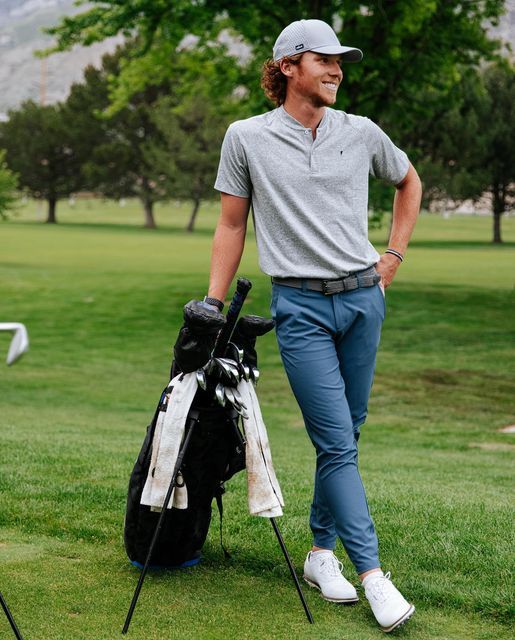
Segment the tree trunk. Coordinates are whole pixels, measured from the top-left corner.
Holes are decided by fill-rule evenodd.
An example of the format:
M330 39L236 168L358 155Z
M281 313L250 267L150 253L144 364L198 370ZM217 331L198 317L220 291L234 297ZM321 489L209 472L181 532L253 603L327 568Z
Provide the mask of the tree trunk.
M498 188L494 188L493 193L493 238L492 242L496 244L502 243L501 230L501 217L505 209L505 199L503 196L503 191L500 187Z
M200 206L201 200L200 196L194 199L194 205L192 211L186 230L189 232L193 232L196 218Z
M56 214L56 203L57 201L55 197L50 197L47 199L48 205L48 213L46 221L46 223L50 223L53 224L57 223Z
M155 229L157 226L154 219L153 210L153 202L148 199L144 199L143 202L145 218L145 222L144 227L146 228Z
M502 243L501 230L501 220L502 212L494 211L493 216L493 243Z

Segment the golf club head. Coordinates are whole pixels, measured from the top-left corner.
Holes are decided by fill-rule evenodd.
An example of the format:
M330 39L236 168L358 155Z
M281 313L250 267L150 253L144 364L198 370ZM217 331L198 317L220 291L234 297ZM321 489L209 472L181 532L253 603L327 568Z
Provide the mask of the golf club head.
M230 358L229 357L238 363L241 363L243 360L244 353L243 349L239 348L235 343L231 342L227 346L226 353L226 357Z
M226 399L225 396L225 390L224 386L220 383L218 383L215 389L215 395L218 402L221 406L225 406Z
M11 341L7 356L6 361L9 366L15 363L22 355L28 351L29 345L28 333L24 324L20 323L0 323L0 331L10 331L15 333Z
M239 373L238 369L233 361L225 358L215 358L214 360L219 369L220 375L221 380L226 384L238 384L239 380Z
M201 389L205 391L207 388L207 381L204 369L198 369L196 372L196 378L198 385Z
M230 359L224 359L225 364L226 364L228 369L229 375L233 383L237 385L241 379L240 372L236 362Z

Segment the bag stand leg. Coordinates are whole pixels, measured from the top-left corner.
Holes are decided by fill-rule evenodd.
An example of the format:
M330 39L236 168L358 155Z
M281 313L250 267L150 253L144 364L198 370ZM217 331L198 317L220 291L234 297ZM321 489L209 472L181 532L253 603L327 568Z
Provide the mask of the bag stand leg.
M270 521L274 530L287 563L294 583L308 620L310 624L314 624L314 620L305 599L297 576L290 558L285 544L274 518L271 516Z
M0 592L0 602L3 609L12 629L17 640L24 640L18 628L10 611L4 598Z
M189 420L189 424L184 441L179 452L164 502L162 510L152 539L149 548L143 569L142 570L133 596L125 622L122 630L122 634L126 634L128 630L148 569L153 551L159 536L166 515L167 509L175 484L178 472L182 466L183 459L188 447L195 423L198 421L198 413L195 412L194 415L190 415Z

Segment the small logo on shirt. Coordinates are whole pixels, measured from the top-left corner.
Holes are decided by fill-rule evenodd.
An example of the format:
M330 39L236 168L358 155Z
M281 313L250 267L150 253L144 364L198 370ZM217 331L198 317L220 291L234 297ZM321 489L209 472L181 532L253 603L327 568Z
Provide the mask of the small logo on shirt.
M299 44L295 46L295 50L300 50L304 48L304 44Z

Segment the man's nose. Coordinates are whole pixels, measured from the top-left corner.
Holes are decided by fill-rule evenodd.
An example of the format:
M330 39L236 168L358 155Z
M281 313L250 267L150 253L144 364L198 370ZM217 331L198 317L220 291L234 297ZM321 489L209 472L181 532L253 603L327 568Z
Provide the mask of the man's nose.
M340 79L340 81L343 77L343 73L342 70L340 66L336 61L332 66L330 73L331 75L336 77Z

